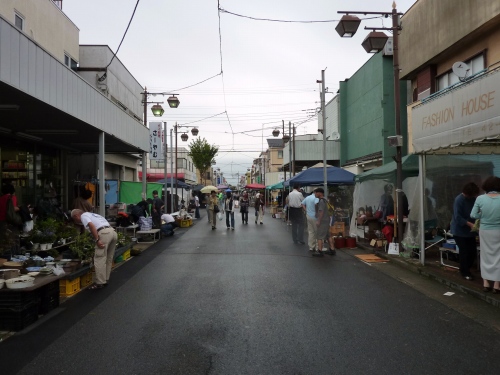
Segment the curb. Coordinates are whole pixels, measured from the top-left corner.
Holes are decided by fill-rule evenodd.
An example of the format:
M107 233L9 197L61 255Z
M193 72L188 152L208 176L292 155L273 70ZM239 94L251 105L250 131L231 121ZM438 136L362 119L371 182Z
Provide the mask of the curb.
M421 276L426 277L441 284L448 286L450 288L472 296L494 306L495 307L500 308L500 299L495 298L485 293L468 287L445 278L428 270L425 266L411 264L396 256L391 256L386 253L375 248L373 248L363 244L357 243L358 248L376 255L382 258L390 260L399 267L404 268Z

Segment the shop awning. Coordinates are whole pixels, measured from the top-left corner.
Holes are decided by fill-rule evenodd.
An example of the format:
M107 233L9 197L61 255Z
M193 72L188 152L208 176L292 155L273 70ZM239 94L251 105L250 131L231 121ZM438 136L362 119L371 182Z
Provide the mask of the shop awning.
M147 173L146 176L146 180L149 182L155 182L159 180L164 179L164 173ZM178 173L177 175L173 174L174 179L176 178L182 181L185 177L184 173ZM142 180L142 171L137 172L139 175L139 179ZM171 175L170 173L167 173L167 180L170 179Z

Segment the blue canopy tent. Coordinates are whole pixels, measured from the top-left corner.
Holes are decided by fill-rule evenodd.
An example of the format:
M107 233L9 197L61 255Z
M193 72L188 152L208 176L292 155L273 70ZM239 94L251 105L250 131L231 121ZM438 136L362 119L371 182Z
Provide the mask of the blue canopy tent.
M322 186L324 182L323 177L323 167L313 166L304 171L301 172L283 183L287 187L296 183L300 184L302 186ZM327 185L354 185L355 174L341 168L331 166L327 166Z
M175 178L173 182L173 187L175 187L177 183L177 186L178 188L182 188L187 189L191 188L191 186L179 180L175 180ZM157 183L164 184L166 180L162 179L160 180L158 180ZM167 179L167 187L171 187L170 184L170 179Z

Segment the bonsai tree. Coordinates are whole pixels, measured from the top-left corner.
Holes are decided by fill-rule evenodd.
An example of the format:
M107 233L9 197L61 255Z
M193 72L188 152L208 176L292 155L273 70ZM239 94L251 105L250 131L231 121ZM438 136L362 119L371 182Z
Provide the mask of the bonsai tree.
M56 239L56 234L62 224L56 220L52 218L48 218L44 220L37 222L33 230L39 232L40 238L40 243L53 243Z
M69 245L69 249L73 252L74 256L81 260L87 260L93 257L95 247L95 243L92 237L89 233L82 233L84 234L76 235L74 241Z

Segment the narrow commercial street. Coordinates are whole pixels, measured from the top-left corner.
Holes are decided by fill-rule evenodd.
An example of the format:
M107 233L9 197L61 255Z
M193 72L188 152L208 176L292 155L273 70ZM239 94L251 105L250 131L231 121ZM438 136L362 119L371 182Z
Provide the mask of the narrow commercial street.
M345 251L339 251L336 256L311 257L306 246L293 245L289 229L283 222L265 215L265 225L241 225L241 219L237 216L235 231L226 230L225 221L219 221L217 231L212 231L204 216L190 228L178 230L173 238L164 239L113 271L109 286L102 290L81 292L31 327L0 343L0 361L2 374L252 374L497 374L500 367L500 335L497 331L477 322L419 291L358 260ZM484 303L485 310L493 308Z

